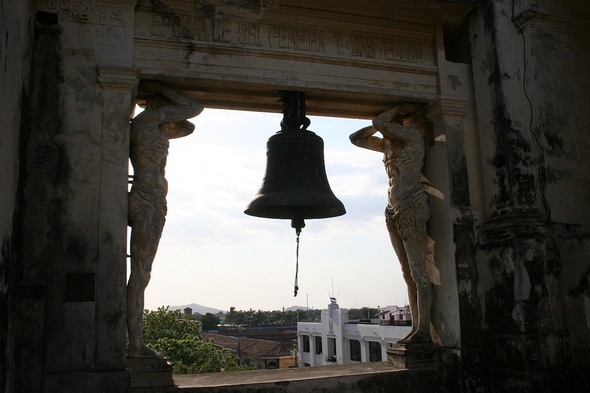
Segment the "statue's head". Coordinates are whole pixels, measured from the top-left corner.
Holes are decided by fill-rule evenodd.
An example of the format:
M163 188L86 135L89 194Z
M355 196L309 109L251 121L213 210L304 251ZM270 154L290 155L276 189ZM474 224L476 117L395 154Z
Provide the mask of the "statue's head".
M433 123L426 117L425 104L415 103L410 103L401 105L398 117L400 124L407 126L411 126L420 131L425 143L426 147L434 146L434 142Z
M168 139L173 139L183 137L189 135L193 132L195 128L194 124L186 120L181 121L165 123L160 124L160 130L165 134Z

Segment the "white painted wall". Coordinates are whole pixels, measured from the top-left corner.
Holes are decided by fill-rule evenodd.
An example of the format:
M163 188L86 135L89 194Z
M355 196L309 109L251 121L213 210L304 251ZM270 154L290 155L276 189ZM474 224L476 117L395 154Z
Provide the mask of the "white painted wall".
M322 310L321 322L301 322L297 323L298 355L299 367L308 364L312 366L358 363L350 360L350 347L349 340L359 340L361 344L361 361L369 361L369 342L377 342L381 345L383 361L387 359L387 347L405 337L411 330L411 326L388 326L376 324L362 324L348 322L348 310L335 307L326 310ZM336 342L336 362L327 362L328 350L328 338L334 338ZM315 337L322 337L322 345L323 353L319 355L315 354ZM309 336L310 342L310 352L303 352L303 335Z

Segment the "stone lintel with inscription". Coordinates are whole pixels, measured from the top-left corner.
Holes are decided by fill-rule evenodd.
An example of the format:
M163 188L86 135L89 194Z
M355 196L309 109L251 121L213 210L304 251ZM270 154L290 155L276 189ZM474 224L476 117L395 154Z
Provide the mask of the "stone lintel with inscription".
M294 10L271 4L259 14L245 12L241 17L235 12L229 16L221 12L208 12L201 7L178 9L155 7L144 0L136 7L134 55L135 66L140 68L140 78L165 80L170 83L175 83L201 102L210 107L273 111L280 112L281 107L272 93L282 88L307 91L310 114L347 115L369 118L403 100L430 101L437 96L437 73L433 24L422 21L414 26L408 21L382 21L379 27L357 21L349 16L340 22L338 11L331 12L326 23L319 23L312 10L302 7L298 15L288 15ZM359 96L363 96L365 103L364 108L358 108ZM356 102L356 113L349 112Z
M202 15L178 15L171 13L140 11L138 17L139 22L136 37L150 40L175 41L198 46L212 46L230 49L257 50L299 55L318 56L327 59L342 59L361 62L391 64L410 64L415 67L434 67L432 42L391 36L379 36L364 32L331 31L320 27L283 24L270 21L265 22L229 19Z
M137 0L92 0L88 1L76 0L38 0L38 8L48 12L57 14L59 23L70 22L88 25L93 25L111 27L126 27L129 23L128 18L126 18L125 11L126 6L135 4Z
M434 20L418 16L410 18L398 8L386 13L375 12L376 8L383 9L384 2L372 3L364 10L353 4L342 5L330 0L319 4L310 0L258 1L247 2L231 0L153 2L148 0L38 0L39 8L58 15L59 23L86 25L95 29L134 28L133 66L139 70L138 77L142 79L156 79L172 84L208 107L227 108L281 112L276 92L281 89L301 90L307 93L310 114L370 118L400 102L407 101L432 102L438 95Z

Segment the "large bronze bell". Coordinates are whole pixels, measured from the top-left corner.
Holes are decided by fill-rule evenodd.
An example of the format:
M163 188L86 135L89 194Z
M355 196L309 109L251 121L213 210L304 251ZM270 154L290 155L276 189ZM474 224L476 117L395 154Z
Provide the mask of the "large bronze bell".
M329 185L325 169L323 149L324 145L322 138L306 128L310 122L305 116L304 92L283 92L284 115L280 130L267 141L267 160L266 173L260 189L248 206L244 213L253 216L267 218L290 219L298 234L305 225L304 220L341 216L346 212L343 203L336 198Z

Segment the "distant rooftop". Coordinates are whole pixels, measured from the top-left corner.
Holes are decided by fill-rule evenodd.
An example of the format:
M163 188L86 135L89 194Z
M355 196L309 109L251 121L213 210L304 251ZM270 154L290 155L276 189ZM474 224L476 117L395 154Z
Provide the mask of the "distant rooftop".
M274 341L250 338L240 338L212 333L204 332L202 334L203 340L213 339L215 346L226 348L236 352L237 353L248 354L260 358L265 358L269 357L273 358L284 357L290 357L295 346L294 344L283 343Z

